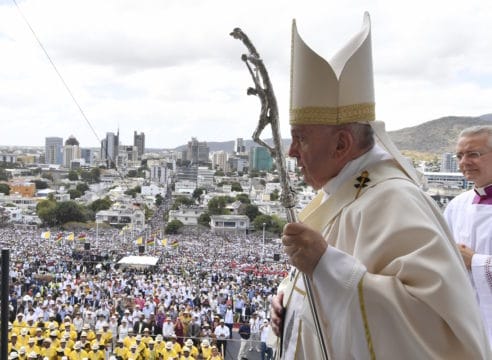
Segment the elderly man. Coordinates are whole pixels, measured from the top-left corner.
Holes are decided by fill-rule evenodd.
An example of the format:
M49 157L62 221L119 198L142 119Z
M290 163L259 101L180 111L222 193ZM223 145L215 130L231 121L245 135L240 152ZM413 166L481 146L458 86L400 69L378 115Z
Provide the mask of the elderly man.
M375 121L370 28L370 19L366 13L362 30L328 63L307 46L293 27L290 118L292 141L288 155L296 158L306 182L320 192L299 216L301 222L286 224L282 240L285 251L295 268L281 284L278 294L272 301L273 330L278 334L283 327L281 352L284 359L448 359L487 359L491 357L486 336L461 257L453 243L446 224L433 200L420 190L416 173L390 141L381 123ZM312 296L307 297L305 279L309 281ZM379 139L381 146L374 144L374 135ZM313 311L308 304L312 299Z
M465 192L457 196L449 203L444 212L444 216L452 231L460 252L471 277L472 283L475 290L484 322L488 332L489 341L492 345L492 276L491 272L492 250L492 126L476 126L464 130L459 134L456 149L456 156L460 169L467 180L474 182L474 189Z

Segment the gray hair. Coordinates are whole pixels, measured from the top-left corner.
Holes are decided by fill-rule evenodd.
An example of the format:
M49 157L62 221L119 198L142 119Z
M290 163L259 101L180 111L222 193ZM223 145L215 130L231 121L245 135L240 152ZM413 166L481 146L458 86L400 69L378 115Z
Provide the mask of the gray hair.
M361 123L352 123L340 126L344 128L351 132L356 142L357 146L361 149L369 149L373 147L375 143L374 137L374 133L373 129L369 124Z
M488 137L488 146L492 147L492 125L479 125L475 126L469 127L461 131L458 137L458 138L465 137L476 136L486 134Z

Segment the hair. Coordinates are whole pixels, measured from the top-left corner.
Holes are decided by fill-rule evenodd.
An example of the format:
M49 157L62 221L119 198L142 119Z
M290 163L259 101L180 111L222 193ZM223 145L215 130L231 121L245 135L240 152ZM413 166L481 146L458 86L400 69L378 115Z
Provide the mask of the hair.
M344 129L350 131L350 132L354 138L356 144L359 149L367 150L373 147L375 143L374 136L374 132L372 128L369 124L363 123L349 123L351 124L341 125L339 129Z
M460 132L458 138L465 137L476 136L486 134L488 137L488 146L492 148L492 125L477 125L479 126L474 126L467 128L466 128Z

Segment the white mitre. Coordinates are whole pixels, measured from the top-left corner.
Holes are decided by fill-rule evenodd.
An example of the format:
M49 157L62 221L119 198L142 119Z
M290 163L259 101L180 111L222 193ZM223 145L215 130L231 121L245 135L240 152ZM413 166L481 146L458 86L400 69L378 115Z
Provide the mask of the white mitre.
M351 38L343 48L338 51L332 59L328 62L307 46L298 33L295 19L292 28L291 77L290 119L290 125L339 125L351 123L363 123L370 124L377 138L381 144L395 159L411 179L418 183L420 182L415 169L400 153L387 134L382 121L375 121L375 109L370 16L366 11L361 30Z

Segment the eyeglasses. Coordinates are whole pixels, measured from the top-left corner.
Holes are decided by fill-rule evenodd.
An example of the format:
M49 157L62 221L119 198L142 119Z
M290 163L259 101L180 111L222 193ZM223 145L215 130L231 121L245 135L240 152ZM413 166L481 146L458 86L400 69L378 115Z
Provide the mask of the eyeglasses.
M454 157L460 161L464 158L467 157L468 159L475 160L491 152L492 151L485 152L473 151L469 151L467 152L462 152L456 153Z

